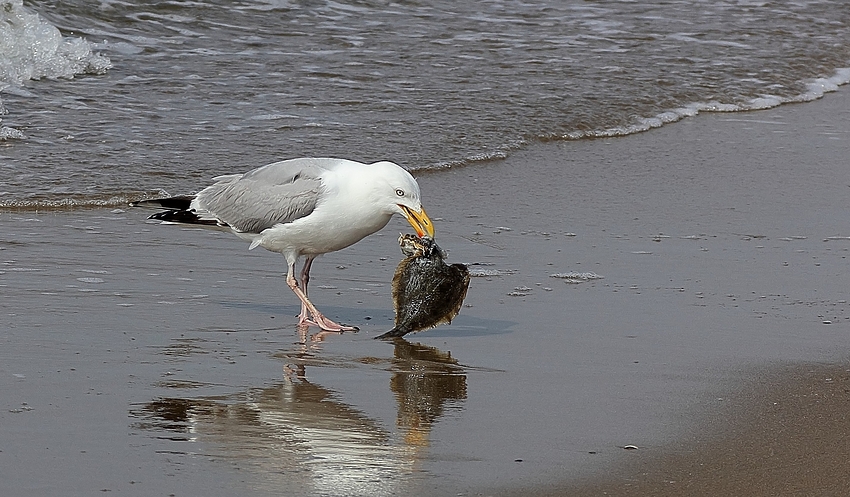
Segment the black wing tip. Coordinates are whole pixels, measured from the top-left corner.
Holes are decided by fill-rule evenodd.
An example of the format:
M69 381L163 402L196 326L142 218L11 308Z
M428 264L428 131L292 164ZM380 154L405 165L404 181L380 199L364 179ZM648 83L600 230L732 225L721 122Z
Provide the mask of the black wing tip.
M157 220L167 222L187 224L208 225L214 226L219 225L217 221L209 219L204 219L198 216L194 211L186 210L169 210L165 211L159 212L149 215L148 219Z
M183 195L179 196L157 199L146 199L128 203L130 207L137 207L141 206L154 207L160 207L173 210L189 210L192 201L196 197L193 195Z
M199 217L195 210L191 208L191 203L195 197L194 195L182 195L180 196L170 197L158 199L147 199L135 201L128 204L132 207L145 207L162 208L166 210L152 214L146 219L173 223L215 226L220 225L218 221L213 219Z

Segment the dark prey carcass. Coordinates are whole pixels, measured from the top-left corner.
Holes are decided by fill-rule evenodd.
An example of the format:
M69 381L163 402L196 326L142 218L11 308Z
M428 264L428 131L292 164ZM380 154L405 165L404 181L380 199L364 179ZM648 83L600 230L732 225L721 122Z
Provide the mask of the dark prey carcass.
M395 272L392 285L395 313L395 325L393 329L377 337L381 339L403 336L408 333L419 331L449 323L459 312L468 289L470 277L467 267L462 264L445 264L444 259L447 254L429 237L419 237L412 234L401 234L398 240L402 251L406 256L399 264Z

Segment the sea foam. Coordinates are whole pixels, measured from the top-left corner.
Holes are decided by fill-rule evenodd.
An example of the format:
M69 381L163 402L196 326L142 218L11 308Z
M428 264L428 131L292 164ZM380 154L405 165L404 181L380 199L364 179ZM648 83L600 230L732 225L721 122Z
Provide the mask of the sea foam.
M22 0L0 0L0 92L12 87L17 87L29 80L36 80L44 78L71 78L78 74L104 74L112 65L107 57L93 52L91 44L82 38L62 36L59 29L44 20L36 13L23 6ZM0 121L0 140L12 138L23 138L23 133L16 129L2 126ZM0 115L5 114L6 110L0 99Z
M546 137L573 140L588 138L599 138L623 136L646 131L670 123L694 116L702 112L732 112L762 110L773 108L788 103L809 102L823 97L825 93L836 91L840 86L850 83L850 68L837 68L832 76L813 79L805 82L806 90L797 95L789 97L780 97L773 95L764 95L751 99L743 104L730 104L713 101L705 102L696 102L646 118L639 118L631 125L621 126L599 130L583 131L575 131L560 135L553 135Z

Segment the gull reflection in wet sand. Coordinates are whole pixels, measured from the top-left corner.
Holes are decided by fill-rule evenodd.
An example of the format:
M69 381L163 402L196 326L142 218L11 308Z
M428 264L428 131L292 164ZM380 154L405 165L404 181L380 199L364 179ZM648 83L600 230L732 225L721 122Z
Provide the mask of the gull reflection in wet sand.
M336 393L308 380L306 373L309 368L325 365L338 366L303 349L289 352L284 381L271 387L250 389L232 395L189 398L158 398L130 412L139 419L135 426L156 433L156 437L182 442L205 441L205 454L215 459L223 459L256 475L249 484L256 489L287 489L287 495L396 495L409 493L416 485L416 474L429 446L431 427L448 407L458 408L467 395L465 368L447 353L434 348L397 339L393 359L371 357L351 359L351 363L387 369L391 372L390 388L397 402L396 433L352 406L341 401Z

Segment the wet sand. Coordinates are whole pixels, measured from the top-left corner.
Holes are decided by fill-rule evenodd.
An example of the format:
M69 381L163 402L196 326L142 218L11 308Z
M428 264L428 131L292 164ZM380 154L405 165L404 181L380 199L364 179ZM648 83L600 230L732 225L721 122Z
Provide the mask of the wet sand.
M644 451L637 449L631 460L610 474L583 482L554 487L545 492L529 492L537 495L608 496L707 496L730 495L766 496L790 495L844 496L850 486L850 436L847 429L850 418L850 364L844 366L809 364L777 366L763 371L750 371L742 390L723 400L725 407L711 409L698 415L703 420L698 431L673 444Z
M332 318L361 326L360 333L322 336L296 329L297 301L285 285L281 256L256 250L229 234L146 224L144 211L130 209L0 214L0 399L0 480L11 495L281 495L649 495L716 488L714 495L839 495L847 486L846 422L850 320L845 272L849 247L850 93L844 89L820 101L759 112L703 115L631 137L537 145L500 161L419 176L425 203L450 262L468 262L475 273L465 306L452 325L417 334L395 344L371 339L392 327L390 280L401 255L395 240L406 224L399 218L379 234L314 264L311 296Z

